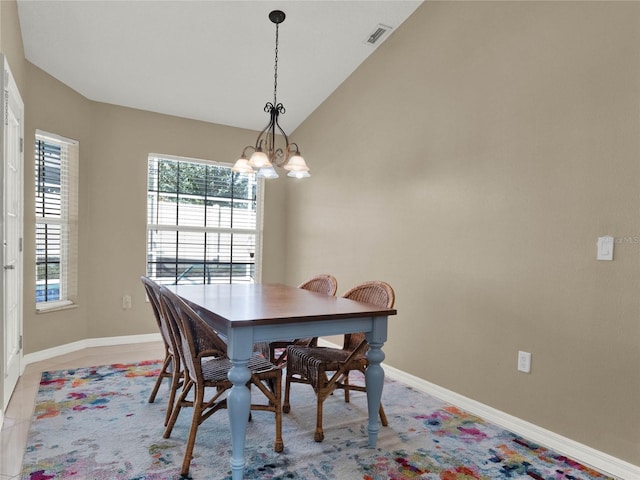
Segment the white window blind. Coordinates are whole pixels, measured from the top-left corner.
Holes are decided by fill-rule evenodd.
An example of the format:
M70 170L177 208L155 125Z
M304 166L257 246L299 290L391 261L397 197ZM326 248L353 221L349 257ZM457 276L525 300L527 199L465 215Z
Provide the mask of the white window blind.
M156 155L151 154L148 160L148 183L147 276L162 284L217 283L254 283L259 279L260 232L262 204L261 185L254 174L239 174L231 172L231 165L197 160Z
M36 309L44 310L66 306L76 302L77 298L77 241L78 207L77 193L78 181L78 142L37 130L35 142L35 175L36 253Z

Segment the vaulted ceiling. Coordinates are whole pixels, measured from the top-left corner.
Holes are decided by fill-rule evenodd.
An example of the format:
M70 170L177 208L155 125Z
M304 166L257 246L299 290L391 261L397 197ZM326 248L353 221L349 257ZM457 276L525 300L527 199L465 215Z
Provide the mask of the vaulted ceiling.
M280 122L290 133L308 116L420 5L421 1L320 1L308 0L286 1L191 1L17 0L26 59L91 100L232 126L261 130L269 119L262 109L267 101L273 101L274 80L275 26L268 18L269 11L280 9L286 13L286 20L279 26L278 99L287 109ZM392 28L374 46L367 41L380 25Z

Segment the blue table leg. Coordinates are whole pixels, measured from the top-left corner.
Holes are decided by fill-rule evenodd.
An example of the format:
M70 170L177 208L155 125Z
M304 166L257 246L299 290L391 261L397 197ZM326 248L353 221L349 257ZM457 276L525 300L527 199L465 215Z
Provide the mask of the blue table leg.
M376 317L374 320L374 326L373 331L367 334L367 340L369 344L369 349L366 354L369 364L365 372L365 378L368 408L368 443L370 447L375 447L380 426L378 417L385 375L383 369L380 364L385 359L385 354L381 349L387 337L387 317Z
M251 394L246 385L252 376L247 366L252 349L253 341L251 332L233 331L229 337L228 354L233 366L229 372L228 377L233 385L227 397L227 404L230 422L232 442L232 450L231 467L233 480L243 480L245 461L244 452L246 433L250 411Z

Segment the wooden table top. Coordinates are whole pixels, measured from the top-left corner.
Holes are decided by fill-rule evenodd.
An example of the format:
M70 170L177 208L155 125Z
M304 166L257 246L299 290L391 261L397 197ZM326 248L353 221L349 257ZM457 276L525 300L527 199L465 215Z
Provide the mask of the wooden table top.
M191 305L198 313L230 328L245 326L268 325L293 323L303 320L331 320L349 318L374 317L396 315L396 310L314 292L281 284L210 284L208 285L181 285L168 287Z

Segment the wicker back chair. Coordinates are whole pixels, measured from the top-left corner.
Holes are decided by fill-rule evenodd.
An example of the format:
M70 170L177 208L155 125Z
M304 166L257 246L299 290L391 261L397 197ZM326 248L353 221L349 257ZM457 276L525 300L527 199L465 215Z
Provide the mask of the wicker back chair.
M160 386L164 378L171 378L170 393L164 423L165 427L169 420L171 412L173 408L177 391L183 384L183 376L184 374L174 335L162 311L160 304L160 286L152 280L142 275L141 279L152 307L153 312L160 331L164 346L165 356L163 364L155 384L148 401L150 403L154 402Z
M334 296L337 290L337 282L336 278L331 275L327 274L321 274L315 276L300 284L298 288L320 293L323 293L327 295Z
M286 350L289 345L312 346L317 346L317 337L315 338L293 339L288 341L262 342L256 344L255 349L261 353L273 363L279 366L284 366L286 363ZM337 279L331 275L325 274L320 274L309 279L298 286L298 288L328 295L334 296L337 290Z
M232 365L227 355L227 345L207 323L180 298L166 288L161 288L160 293L161 306L174 330L179 343L178 349L186 371L186 382L173 410L163 437L168 438L183 407L193 407L193 416L181 471L182 478L187 478L199 425L219 410L227 407L226 392L233 386L227 375ZM274 451L283 452L281 404L281 370L256 353L247 363L252 375L246 387L254 385L265 395L267 401L263 404L251 404L251 410L272 411L275 415L275 432ZM210 388L211 397L205 400L205 388ZM193 388L193 402L186 399Z
M368 365L368 361L365 355L368 347L364 332L345 335L343 348L311 347L292 345L287 347L287 369L283 410L287 414L290 410L290 404L289 400L291 383L303 383L311 385L316 393L317 399L317 416L314 437L315 442L322 442L324 438L322 425L323 403L337 388L343 389L345 394L345 402L349 402L349 392L353 390L366 392L366 386L349 384L349 371L356 370L364 373ZM346 292L342 297L387 308L392 308L395 301L395 295L391 286L384 282L376 281L371 281L359 285ZM380 405L379 413L382 425L387 426L388 422L382 405Z

